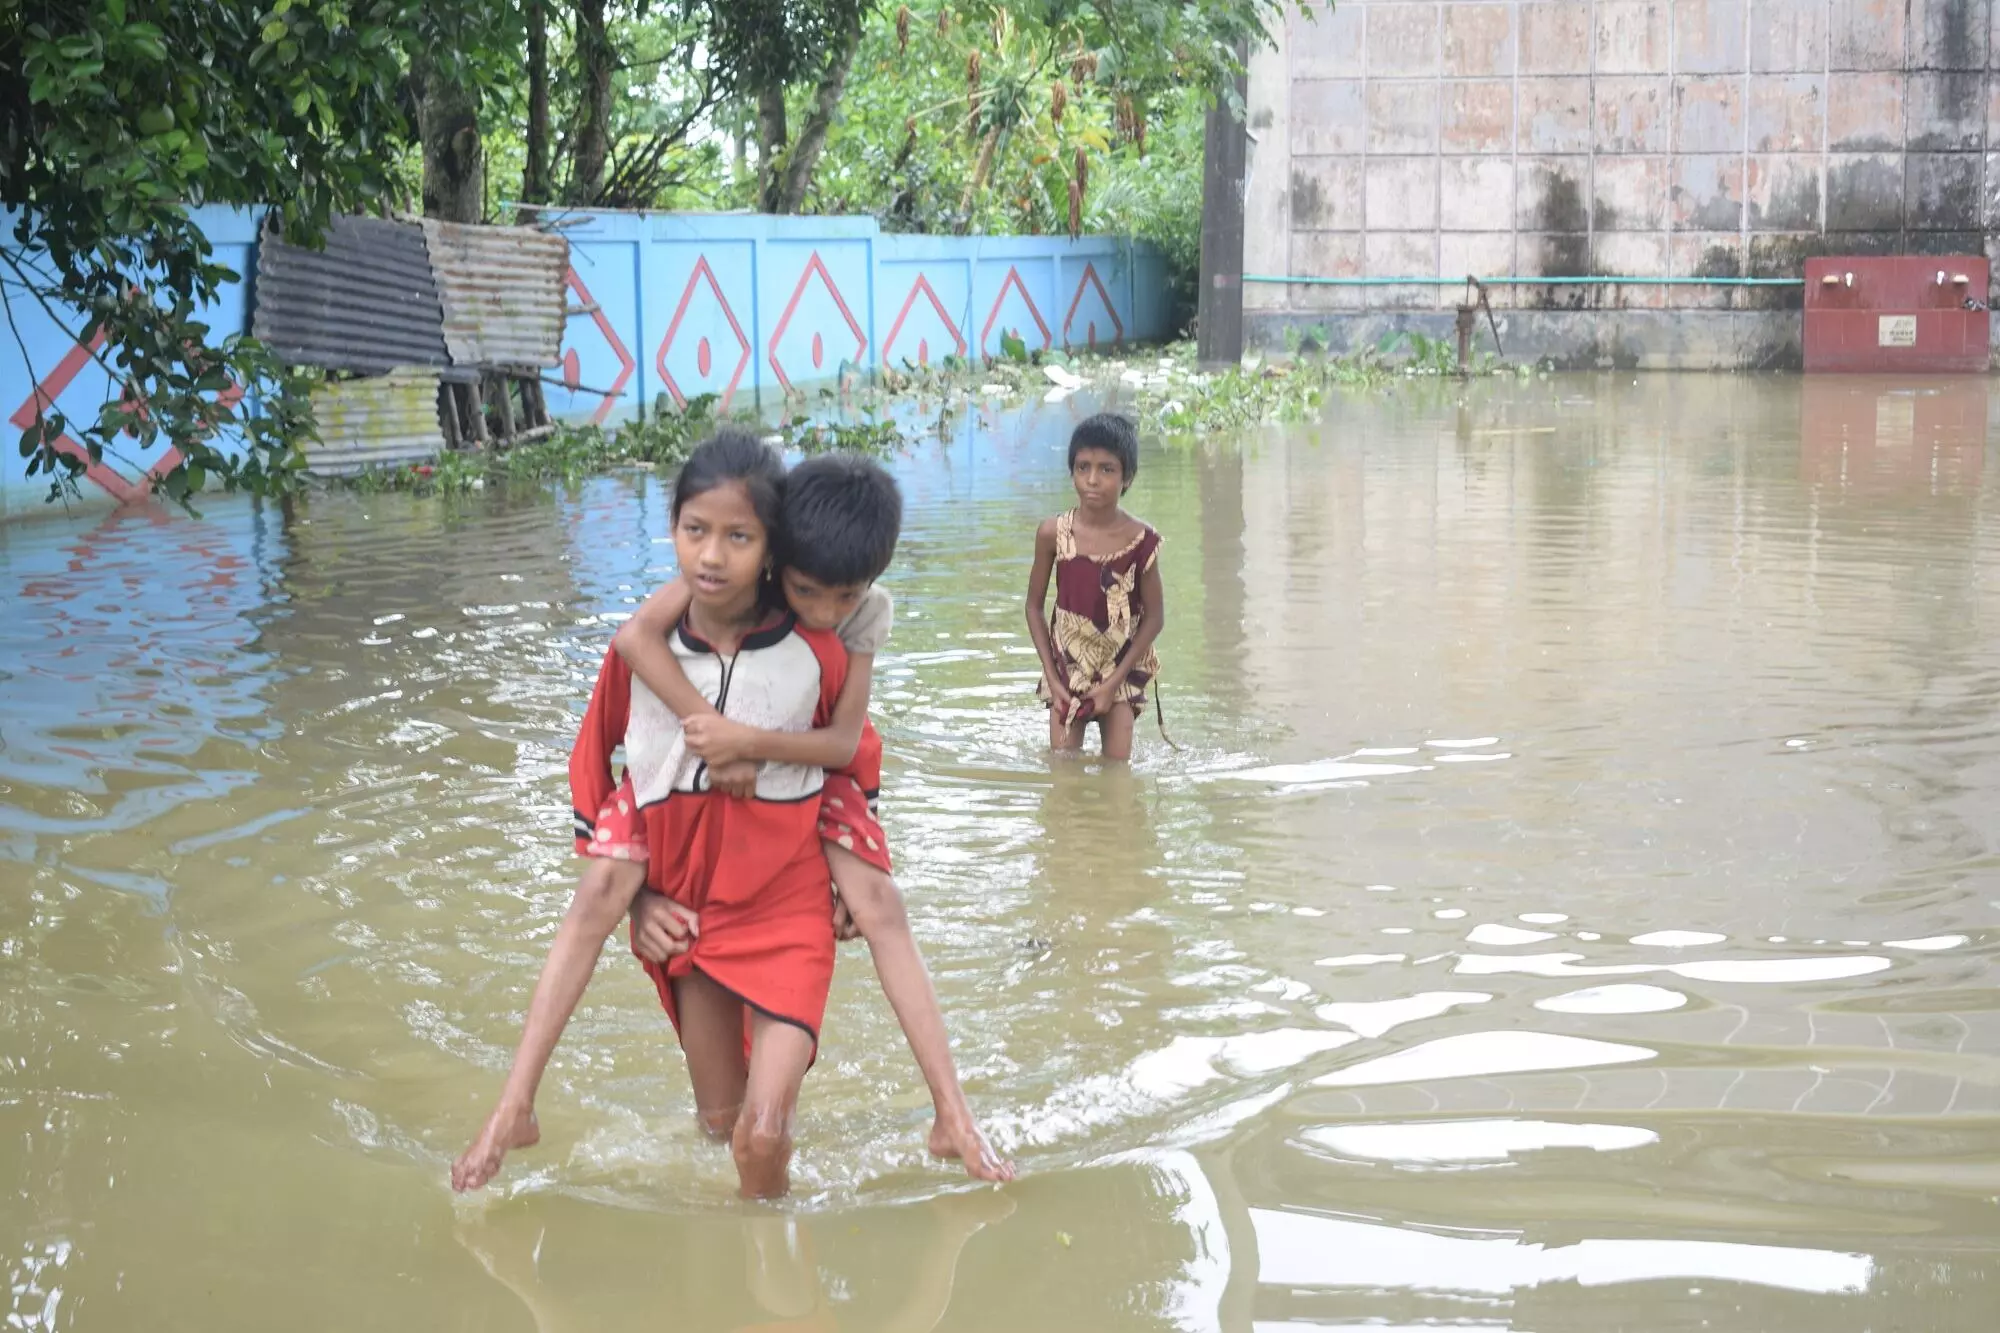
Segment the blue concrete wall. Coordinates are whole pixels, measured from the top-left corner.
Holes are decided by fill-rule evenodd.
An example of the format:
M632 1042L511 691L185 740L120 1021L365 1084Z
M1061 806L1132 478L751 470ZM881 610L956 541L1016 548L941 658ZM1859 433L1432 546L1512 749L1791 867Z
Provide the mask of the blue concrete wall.
M1004 335L1015 333L1031 348L1110 348L1169 337L1165 267L1159 252L1139 242L1094 238L914 236L882 233L872 219L668 214L604 214L581 217L562 229L571 243L570 304L588 309L569 318L557 377L570 387L548 386L549 408L557 417L615 423L666 398L670 404L711 393L734 409L772 401L787 390L832 380L845 365L863 371L959 356L998 355ZM108 373L70 335L82 318L55 319L10 284L5 297L28 351L9 337L0 345L0 411L25 421L39 391L73 420L92 421L113 388ZM246 276L253 270L257 212L209 207L196 214L220 260ZM143 493L147 472L172 466L156 449L94 469L88 499L125 499ZM46 482L27 478L16 448L0 454L0 517L42 511ZM233 285L206 317L218 339L247 326L247 283Z

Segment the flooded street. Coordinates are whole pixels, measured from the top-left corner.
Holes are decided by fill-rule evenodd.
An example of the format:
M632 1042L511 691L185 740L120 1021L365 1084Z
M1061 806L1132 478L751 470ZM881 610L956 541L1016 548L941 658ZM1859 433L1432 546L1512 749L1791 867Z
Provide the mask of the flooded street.
M979 1192L921 1154L930 1103L860 945L843 950L819 1064L804 1086L795 1198L778 1209L737 1203L730 1158L698 1136L685 1074L649 982L615 941L541 1091L543 1137L481 1197L453 1200L446 1171L490 1106L571 884L567 749L610 630L672 568L665 485L641 472L513 499L321 495L293 510L217 500L202 522L162 514L39 520L0 527L0 1229L13 1329L868 1330L1475 1328L1530 1330L1985 1330L2000 1298L2000 478L1987 469L1987 383L1627 376L1408 388L1336 403L1326 423L1213 446L1147 447L1129 508L1162 530L1169 622L1160 643L1170 751L1146 722L1131 771L1050 762L1021 602L1035 522L1072 502L1062 450L1082 402L990 414L896 463L909 510L890 584L899 615L874 694L888 755L883 815L971 1097L1023 1179Z

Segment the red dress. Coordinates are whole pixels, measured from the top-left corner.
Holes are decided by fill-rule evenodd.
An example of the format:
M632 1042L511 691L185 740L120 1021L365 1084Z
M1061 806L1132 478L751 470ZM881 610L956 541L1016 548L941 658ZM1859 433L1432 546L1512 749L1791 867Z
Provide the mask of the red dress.
M611 652L606 655L569 764L579 853L647 861L647 886L698 912L702 928L692 948L664 966L646 963L666 1011L679 1027L670 980L698 970L760 1012L802 1028L817 1042L834 965L831 892L818 827L825 772L808 766L766 763L760 770L755 799L736 799L709 790L706 764L687 751L679 719ZM729 719L764 729L802 731L827 725L845 679L847 653L833 633L805 629L790 615L745 637L733 658L718 654L683 622L670 643L686 675ZM611 757L623 746L625 781L614 783Z

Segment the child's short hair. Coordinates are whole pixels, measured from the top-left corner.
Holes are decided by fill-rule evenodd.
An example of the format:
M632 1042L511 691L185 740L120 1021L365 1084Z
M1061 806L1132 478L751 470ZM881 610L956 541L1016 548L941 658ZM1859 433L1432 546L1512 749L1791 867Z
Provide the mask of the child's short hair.
M781 456L759 438L740 429L722 428L694 449L676 479L670 517L677 523L684 505L693 498L732 482L743 485L758 519L765 526L768 544L777 545L781 534L786 476Z
M830 453L809 458L792 469L786 484L783 509L784 563L807 577L832 587L870 583L887 570L900 534L902 499L897 484L879 464L852 453Z
M1088 448L1102 450L1111 454L1120 461L1125 487L1129 488L1138 470L1138 438L1135 424L1130 418L1118 413L1099 413L1088 418L1077 426L1070 439L1068 450L1068 465L1073 471L1079 451Z

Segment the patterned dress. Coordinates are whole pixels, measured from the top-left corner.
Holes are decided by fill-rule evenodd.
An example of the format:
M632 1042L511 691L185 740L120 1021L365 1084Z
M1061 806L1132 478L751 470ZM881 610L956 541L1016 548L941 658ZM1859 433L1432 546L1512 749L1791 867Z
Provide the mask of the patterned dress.
M1109 675L1125 659L1145 612L1140 586L1141 576L1156 564L1161 541L1160 533L1142 522L1140 533L1119 552L1101 557L1082 554L1077 548L1074 531L1075 509L1056 518L1055 608L1050 619L1052 645L1058 668L1073 698L1080 699ZM1118 700L1141 712L1146 702L1146 688L1160 672L1157 657L1149 647L1145 657L1134 664L1118 691ZM1045 682L1037 689L1046 705L1050 697Z

